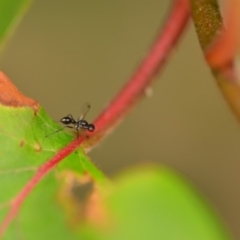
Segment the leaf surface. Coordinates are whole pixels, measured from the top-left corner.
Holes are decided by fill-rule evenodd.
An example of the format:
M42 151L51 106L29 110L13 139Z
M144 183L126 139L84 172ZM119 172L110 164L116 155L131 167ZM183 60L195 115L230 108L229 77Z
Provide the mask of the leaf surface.
M110 187L111 191L107 195L105 204L109 218L107 223L103 224L98 233L98 237L94 238L91 230L88 232L92 239L116 240L135 239L141 240L152 239L179 240L228 240L232 239L227 232L218 217L199 195L186 182L186 180L180 177L174 172L166 168L154 166L155 167L146 167L141 169L128 171L117 179L114 187Z
M46 138L45 135L57 130L61 127L50 118L39 104L23 95L11 84L5 75L1 72L0 77L0 89L4 89L0 94L0 188L0 222L2 222L11 205L11 202L24 186L33 176L41 165L57 153L57 151L71 141L75 136L66 131L62 131ZM96 168L91 163L82 151L78 149L61 162L55 170L50 172L36 187L23 204L18 215L16 216L4 235L4 239L52 239L74 239L75 234L71 229L66 220L66 216L61 206L58 194L60 173L67 169L80 177L87 174L92 177L91 181L100 181L103 177L102 173Z

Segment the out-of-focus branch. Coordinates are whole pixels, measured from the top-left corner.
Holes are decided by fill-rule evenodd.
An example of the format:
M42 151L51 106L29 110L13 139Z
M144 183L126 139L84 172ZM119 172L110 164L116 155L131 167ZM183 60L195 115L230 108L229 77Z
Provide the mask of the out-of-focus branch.
M240 121L240 73L236 58L239 47L240 15L240 0L226 0L224 11L226 14L224 27L223 22L220 12L217 0L191 0L191 6L193 19L200 44L204 52L207 61L210 67L225 98Z
M237 53L239 48L240 38L240 0L227 0L225 6L225 16L226 14L225 24L226 28L222 27L221 34L213 43L213 44L206 49L205 54L206 59L212 68L220 68L228 63L234 59Z

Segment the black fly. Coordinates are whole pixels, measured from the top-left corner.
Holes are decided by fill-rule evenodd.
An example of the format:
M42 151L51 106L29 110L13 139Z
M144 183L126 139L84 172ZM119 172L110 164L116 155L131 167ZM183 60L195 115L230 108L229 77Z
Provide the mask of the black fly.
M62 118L62 119L59 121L65 125L64 127L46 136L47 137L66 128L76 129L76 130L78 134L80 130L89 130L87 131L92 132L96 129L95 128L94 124L90 124L84 119L86 115L90 109L91 105L87 103L83 105L82 110L82 115L76 121L71 114L68 115Z

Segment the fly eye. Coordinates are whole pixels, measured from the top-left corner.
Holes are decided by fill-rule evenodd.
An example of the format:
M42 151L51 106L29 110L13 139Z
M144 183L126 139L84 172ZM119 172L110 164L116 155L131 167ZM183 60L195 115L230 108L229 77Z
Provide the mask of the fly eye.
M88 126L88 130L89 132L93 132L95 130L95 126L93 124L89 124Z

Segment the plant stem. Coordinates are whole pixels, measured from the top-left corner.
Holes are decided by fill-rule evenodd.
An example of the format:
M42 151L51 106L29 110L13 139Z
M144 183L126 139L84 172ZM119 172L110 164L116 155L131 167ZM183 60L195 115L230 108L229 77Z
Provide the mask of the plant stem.
M162 70L173 48L176 44L184 30L187 23L189 19L189 8L187 0L176 0L172 9L169 16L168 20L156 40L148 54L142 62L134 74L112 101L103 111L95 121L97 132L103 132L103 136L111 130L112 126L119 122L140 98L146 93L147 87L151 84L154 77L158 71Z
M239 0L226 0L226 20L225 18L226 28L223 25L223 23L217 0L191 0L191 7L192 15L198 37L206 58L220 89L229 105L240 122L240 74L239 65L236 59L240 38L239 34L240 22L240 4Z
M205 55L206 59L211 67L217 69L215 68L220 68L224 66L230 62L234 59L238 52L240 41L240 0L227 0L225 6L225 13L226 17L225 22L226 28L222 28L220 32L222 33L210 47L205 51Z
M144 93L147 86L152 82L153 78L158 71L163 68L164 64L169 56L169 54L180 38L189 20L189 9L187 0L176 0L173 5L167 22L149 53L133 76L109 105L99 116L95 121L96 131L90 134L89 137L92 137L96 140L106 135L115 123L120 121L133 104L137 102ZM69 144L57 152L58 153L41 166L35 175L30 180L15 198L12 202L10 210L0 226L0 238L8 226L17 214L23 202L31 191L32 191L39 181L63 159L74 151L85 140L81 136Z

